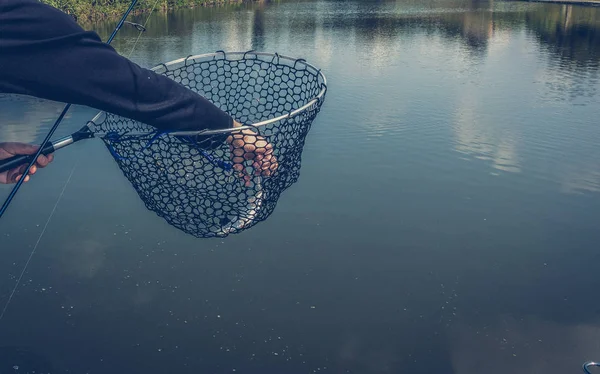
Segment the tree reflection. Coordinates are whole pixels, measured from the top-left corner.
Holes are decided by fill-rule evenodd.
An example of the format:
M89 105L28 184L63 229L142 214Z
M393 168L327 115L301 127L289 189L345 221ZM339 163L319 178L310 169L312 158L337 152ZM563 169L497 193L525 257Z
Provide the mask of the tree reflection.
M495 30L526 28L547 51L561 69L598 69L600 44L599 31L600 9L569 5L541 4L496 3L492 0L454 0L440 4L432 1L418 2L414 0L352 2L343 4L347 12L328 12L328 6L340 5L334 2L295 1L289 12L278 12L277 17L267 14L269 7L282 5L276 1L263 0L258 2L217 6L156 13L150 18L145 36L147 40L172 36L180 44L181 52L193 50L191 35L200 27L209 23L214 25L231 20L231 12L237 12L235 26L239 35L249 35L248 45L257 50L265 49L265 35L300 35L305 38L314 38L318 29L335 29L355 36L359 40L373 43L377 40L384 42L397 38L405 38L417 34L437 35L452 41L459 41L473 57L485 57ZM119 37L113 43L117 50L125 52L137 34L134 28L124 26ZM114 26L113 21L84 26L98 31L101 36L107 36ZM137 47L139 53L158 60L160 53L151 53L156 43L148 43ZM148 15L136 15L131 21L143 23ZM251 18L244 17L244 12L251 12Z

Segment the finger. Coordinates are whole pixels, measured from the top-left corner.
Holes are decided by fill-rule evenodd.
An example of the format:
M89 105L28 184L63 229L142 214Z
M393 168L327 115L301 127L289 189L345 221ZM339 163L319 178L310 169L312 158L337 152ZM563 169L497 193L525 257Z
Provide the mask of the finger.
M267 146L267 141L263 139L259 139L261 140L258 140L254 143L257 148L260 148L265 149Z
M16 183L16 177L20 174L21 174L18 169L12 169L7 172L6 179L7 183Z
M273 162L266 162L261 166L259 171L262 175L266 176L270 176L274 174L274 173L278 168L278 164L276 160L271 161Z
M238 162L240 163L234 161L233 168L237 173L239 178L245 178L246 175L247 177L247 172L242 162Z
M242 168L240 170L238 167L238 177L244 181L244 185L248 188L251 184L251 177L248 173L246 169L241 165L238 165Z
M260 176L258 175L265 175L266 172L270 170L269 169L270 163L266 162L261 162L263 163L255 163L253 164L254 170L254 175Z
M243 141L246 143L250 143L250 144L258 142L256 136L252 135L246 135L243 137Z
M234 149L232 153L233 153L234 156L239 157L243 156L245 152L244 152L243 148L238 148Z
M243 167L244 159L242 157L236 156L238 157L233 157L233 163L240 166L241 167Z
M23 166L18 168L16 172L16 174L22 175L23 174L24 174L27 168L27 164ZM37 166L34 164L29 170L28 175L32 175L36 173L37 171Z
M271 172L270 168L266 168L266 169L261 170L261 175L266 176L271 176L272 172Z
M270 170L271 163L269 162L265 162L264 164L263 162L261 169L264 171Z
M14 174L21 175L19 174L24 174L27 168L27 165L23 165L15 169ZM34 174L37 170L37 168L34 163L30 169L28 174Z
M15 169L13 173L9 173L9 178L7 179L13 182L13 183L17 183L22 177L25 171L26 167L26 166L16 170ZM33 165L26 177L25 176L24 182L28 182L30 178L31 177L29 176L34 174L36 170L34 166Z
M28 174L24 179L24 183L26 183L30 180L30 176ZM18 182L23 176L22 174L16 177L15 182Z
M45 155L41 154L38 158L36 162L37 166L41 168L43 168L47 166L51 161L50 157Z
M260 166L261 170L264 166L265 165L270 165L272 163L270 159L264 158L260 161L261 168Z
M273 147L265 146L267 147L259 147L257 144L256 147L256 153L265 154L265 155L272 154L273 152Z

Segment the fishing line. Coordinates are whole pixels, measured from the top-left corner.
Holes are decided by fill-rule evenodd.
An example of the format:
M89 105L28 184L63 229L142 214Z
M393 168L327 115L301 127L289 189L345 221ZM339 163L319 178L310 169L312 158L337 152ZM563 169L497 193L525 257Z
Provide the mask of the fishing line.
M144 25L135 25L133 26L140 31L128 56L127 55L128 60L131 56L143 32L146 31L146 27L152 13L154 12L155 8L160 0L156 0L151 10L149 15L146 19ZM137 27L141 26L141 28Z
M35 154L31 159L21 177L13 188L0 209L0 217L2 217L22 185L31 168L36 162L42 151L50 143L50 139L56 130L71 106L70 103L66 105L47 135ZM133 10L138 0L133 0L129 7L110 36L106 43L110 45L110 44L122 26L130 12Z
M75 167L78 162L78 158L75 164L52 210L44 226L42 231L37 240L21 273L17 280L17 281L0 315L0 319L1 321L17 289L35 252L47 228L66 189L74 173Z
M64 186L43 228L18 278L16 283L9 296L0 315L1 321L13 297L16 292L38 246L56 210L73 175L78 163L77 159ZM36 161L44 146L49 140L71 105L67 104L51 130L47 135L46 138L40 147L20 179L3 205L0 209L0 218L6 210L28 173L30 168ZM107 45L111 43L127 17L137 2L137 0L133 0L130 6L107 41ZM128 56L128 59L133 52L142 33L146 30L146 26L159 0L157 0L154 5L145 21L144 25L140 27L134 26L140 31Z
M158 65L152 71L174 80L190 90L209 93L208 99L220 103L228 103L226 111L245 125L236 130L228 128L212 130L169 132L169 136L156 136L156 128L121 116L101 112L81 129L48 145L44 153L50 153L84 139L101 138L119 167L147 208L176 228L199 238L222 237L241 232L268 218L273 212L282 193L299 179L302 151L309 131L323 104L327 88L326 78L321 71L301 58L283 56L277 54L251 51L216 52L182 58ZM0 162L0 171L9 169L29 161L29 156L16 156ZM215 89L224 86L238 87L248 85L248 90L233 90ZM218 164L229 155L232 163ZM236 179L236 171L245 174L243 179ZM246 132L251 127L256 130Z

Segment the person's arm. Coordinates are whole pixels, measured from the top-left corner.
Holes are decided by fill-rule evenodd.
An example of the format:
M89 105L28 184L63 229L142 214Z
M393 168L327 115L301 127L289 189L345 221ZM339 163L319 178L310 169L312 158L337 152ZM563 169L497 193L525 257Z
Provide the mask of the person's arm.
M83 30L72 18L61 11L35 0L0 0L0 92L23 94L50 100L87 106L137 120L160 129L193 130L231 128L235 123L230 116L206 99L169 78L141 67L120 55L110 46L104 43L96 33Z
M103 42L96 33L83 30L70 16L37 0L0 0L0 92L23 94L51 100L88 106L136 120L162 129L185 130L219 129L241 127L240 123L206 99L172 80L141 67L121 56L111 47ZM278 167L278 162L268 141L251 130L245 130L241 133L223 135L230 148L235 169L243 174L247 182L250 176L245 174L242 165L246 160L252 160L256 175L270 176ZM9 149L0 155L0 159L32 153L30 146L22 144L11 144ZM14 183L24 171L23 166L0 176L0 183ZM51 154L48 159L38 159L38 167L44 167L52 158Z

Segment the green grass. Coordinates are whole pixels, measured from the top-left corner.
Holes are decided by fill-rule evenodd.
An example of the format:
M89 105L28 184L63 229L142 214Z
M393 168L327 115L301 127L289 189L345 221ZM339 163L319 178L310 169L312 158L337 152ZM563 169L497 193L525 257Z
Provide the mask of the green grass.
M43 2L59 9L72 16L79 22L93 22L105 19L109 19L118 17L122 15L130 5L130 0L42 0ZM166 10L215 4L218 3L237 2L242 0L158 0L155 10ZM133 14L145 13L152 9L157 0L138 0Z

